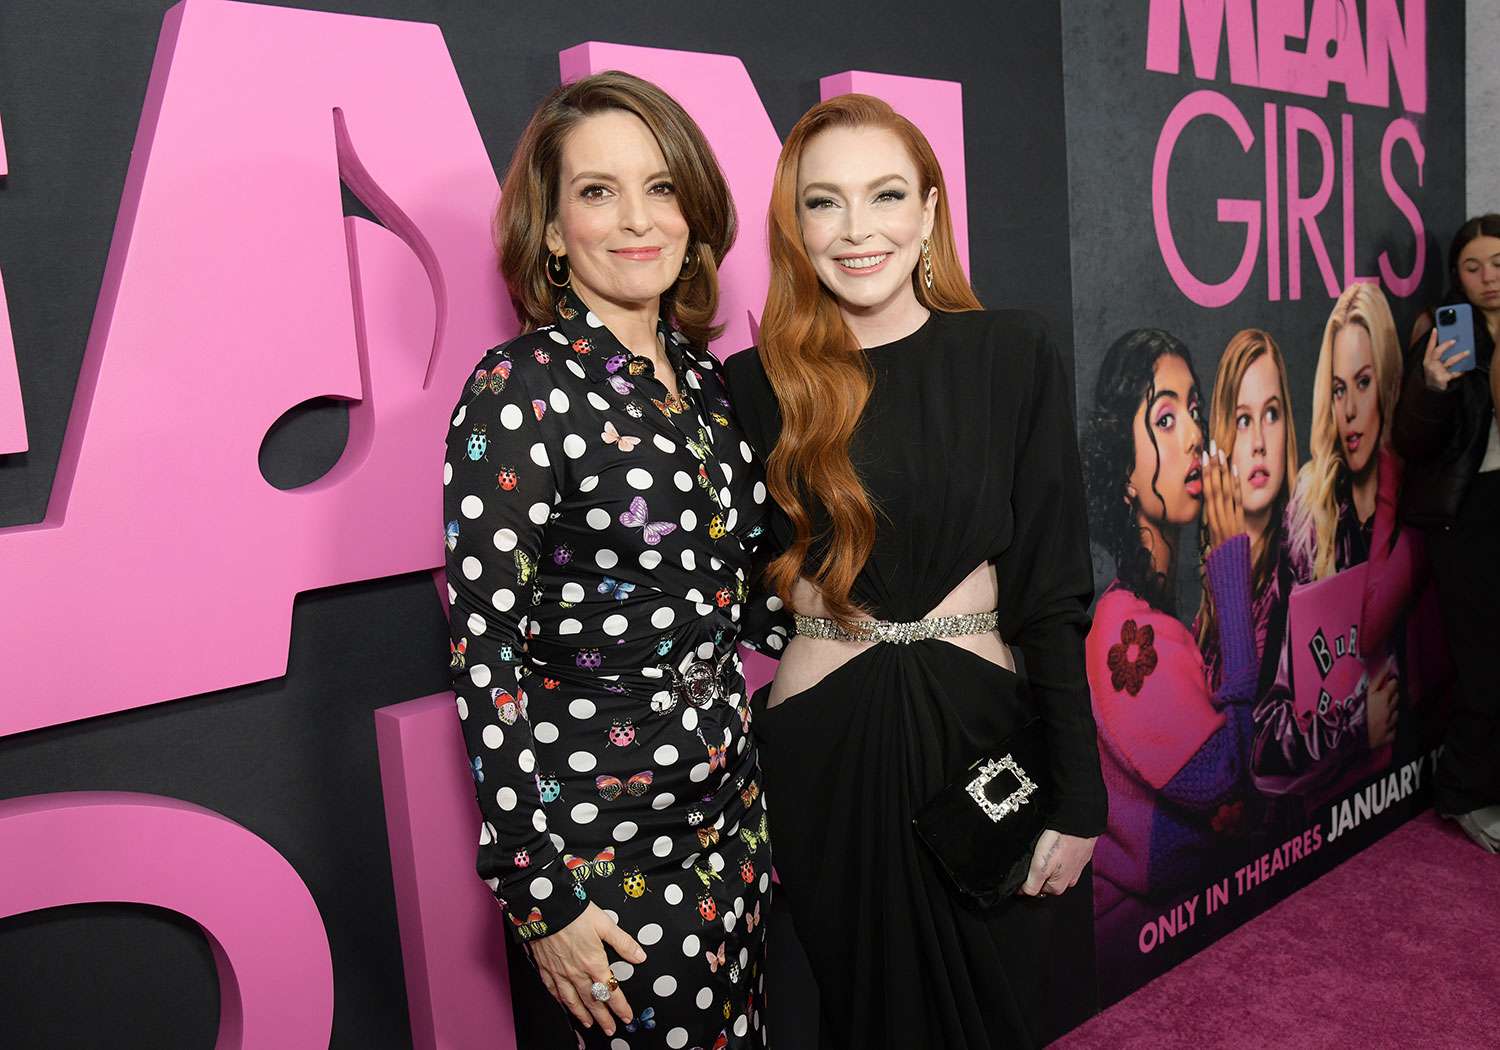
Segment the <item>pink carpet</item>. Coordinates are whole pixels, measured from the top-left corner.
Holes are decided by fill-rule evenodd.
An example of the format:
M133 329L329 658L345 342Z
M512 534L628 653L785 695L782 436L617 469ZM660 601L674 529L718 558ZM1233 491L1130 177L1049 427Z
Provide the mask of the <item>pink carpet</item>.
M1453 1048L1459 1050L1500 1047L1500 856L1485 854L1452 825L1428 811L1052 1045L1057 1050L1088 1048L1313 1048Z

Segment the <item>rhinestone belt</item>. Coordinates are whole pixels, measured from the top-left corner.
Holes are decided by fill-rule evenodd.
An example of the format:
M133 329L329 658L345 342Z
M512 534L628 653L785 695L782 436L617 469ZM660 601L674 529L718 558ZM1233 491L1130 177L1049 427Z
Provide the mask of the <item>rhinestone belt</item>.
M805 637L846 641L906 644L919 640L981 634L997 630L998 611L980 613L933 617L912 622L855 621L850 629L843 628L833 619L793 614L797 634Z

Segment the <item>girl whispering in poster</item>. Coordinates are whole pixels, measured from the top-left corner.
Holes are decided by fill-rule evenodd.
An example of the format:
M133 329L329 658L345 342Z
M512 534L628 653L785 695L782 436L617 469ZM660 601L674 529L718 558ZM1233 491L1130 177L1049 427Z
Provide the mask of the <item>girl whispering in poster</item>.
M1250 616L1250 550L1233 467L1223 455L1205 452L1197 382L1186 347L1167 331L1138 328L1119 338L1105 354L1084 442L1091 519L1116 566L1116 577L1098 601L1086 646L1087 668L1110 807L1108 826L1094 853L1096 932L1103 972L1119 972L1108 959L1135 955L1135 932L1161 909L1188 892L1215 860L1226 824L1239 819L1257 665ZM1181 531L1206 511L1212 544L1205 571L1217 610L1219 685L1214 689L1196 638L1176 616L1171 587Z

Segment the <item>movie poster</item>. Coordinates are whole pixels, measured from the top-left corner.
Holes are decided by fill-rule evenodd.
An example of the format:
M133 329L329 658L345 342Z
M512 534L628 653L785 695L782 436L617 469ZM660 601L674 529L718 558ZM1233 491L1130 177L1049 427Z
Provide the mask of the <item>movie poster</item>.
M1087 649L1088 672L1110 805L1109 827L1095 851L1093 895L1102 1001L1118 999L1395 827L1426 802L1450 673L1420 533L1399 522L1403 465L1389 443L1412 322L1442 294L1447 240L1463 219L1463 6L1404 0L1153 0L1107 5L1075 1L1063 7L1078 427L1088 489L1098 594Z

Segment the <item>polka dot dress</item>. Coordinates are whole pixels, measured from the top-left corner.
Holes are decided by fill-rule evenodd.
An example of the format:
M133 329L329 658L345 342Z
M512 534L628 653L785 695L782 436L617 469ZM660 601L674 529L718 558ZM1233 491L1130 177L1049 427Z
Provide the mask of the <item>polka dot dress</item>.
M481 814L478 866L522 941L546 936L573 921L590 901L611 914L648 954L643 964L612 963L637 1017L608 1040L596 1029L578 1031L583 1045L613 1047L760 1047L764 928L771 869L769 831L737 642L778 650L788 633L783 611L746 608L751 562L764 533L767 495L761 469L733 416L715 361L663 325L660 331L681 392L670 396L646 359L631 355L576 298L557 302L557 322L488 353L469 380L452 418L443 473L453 681Z

